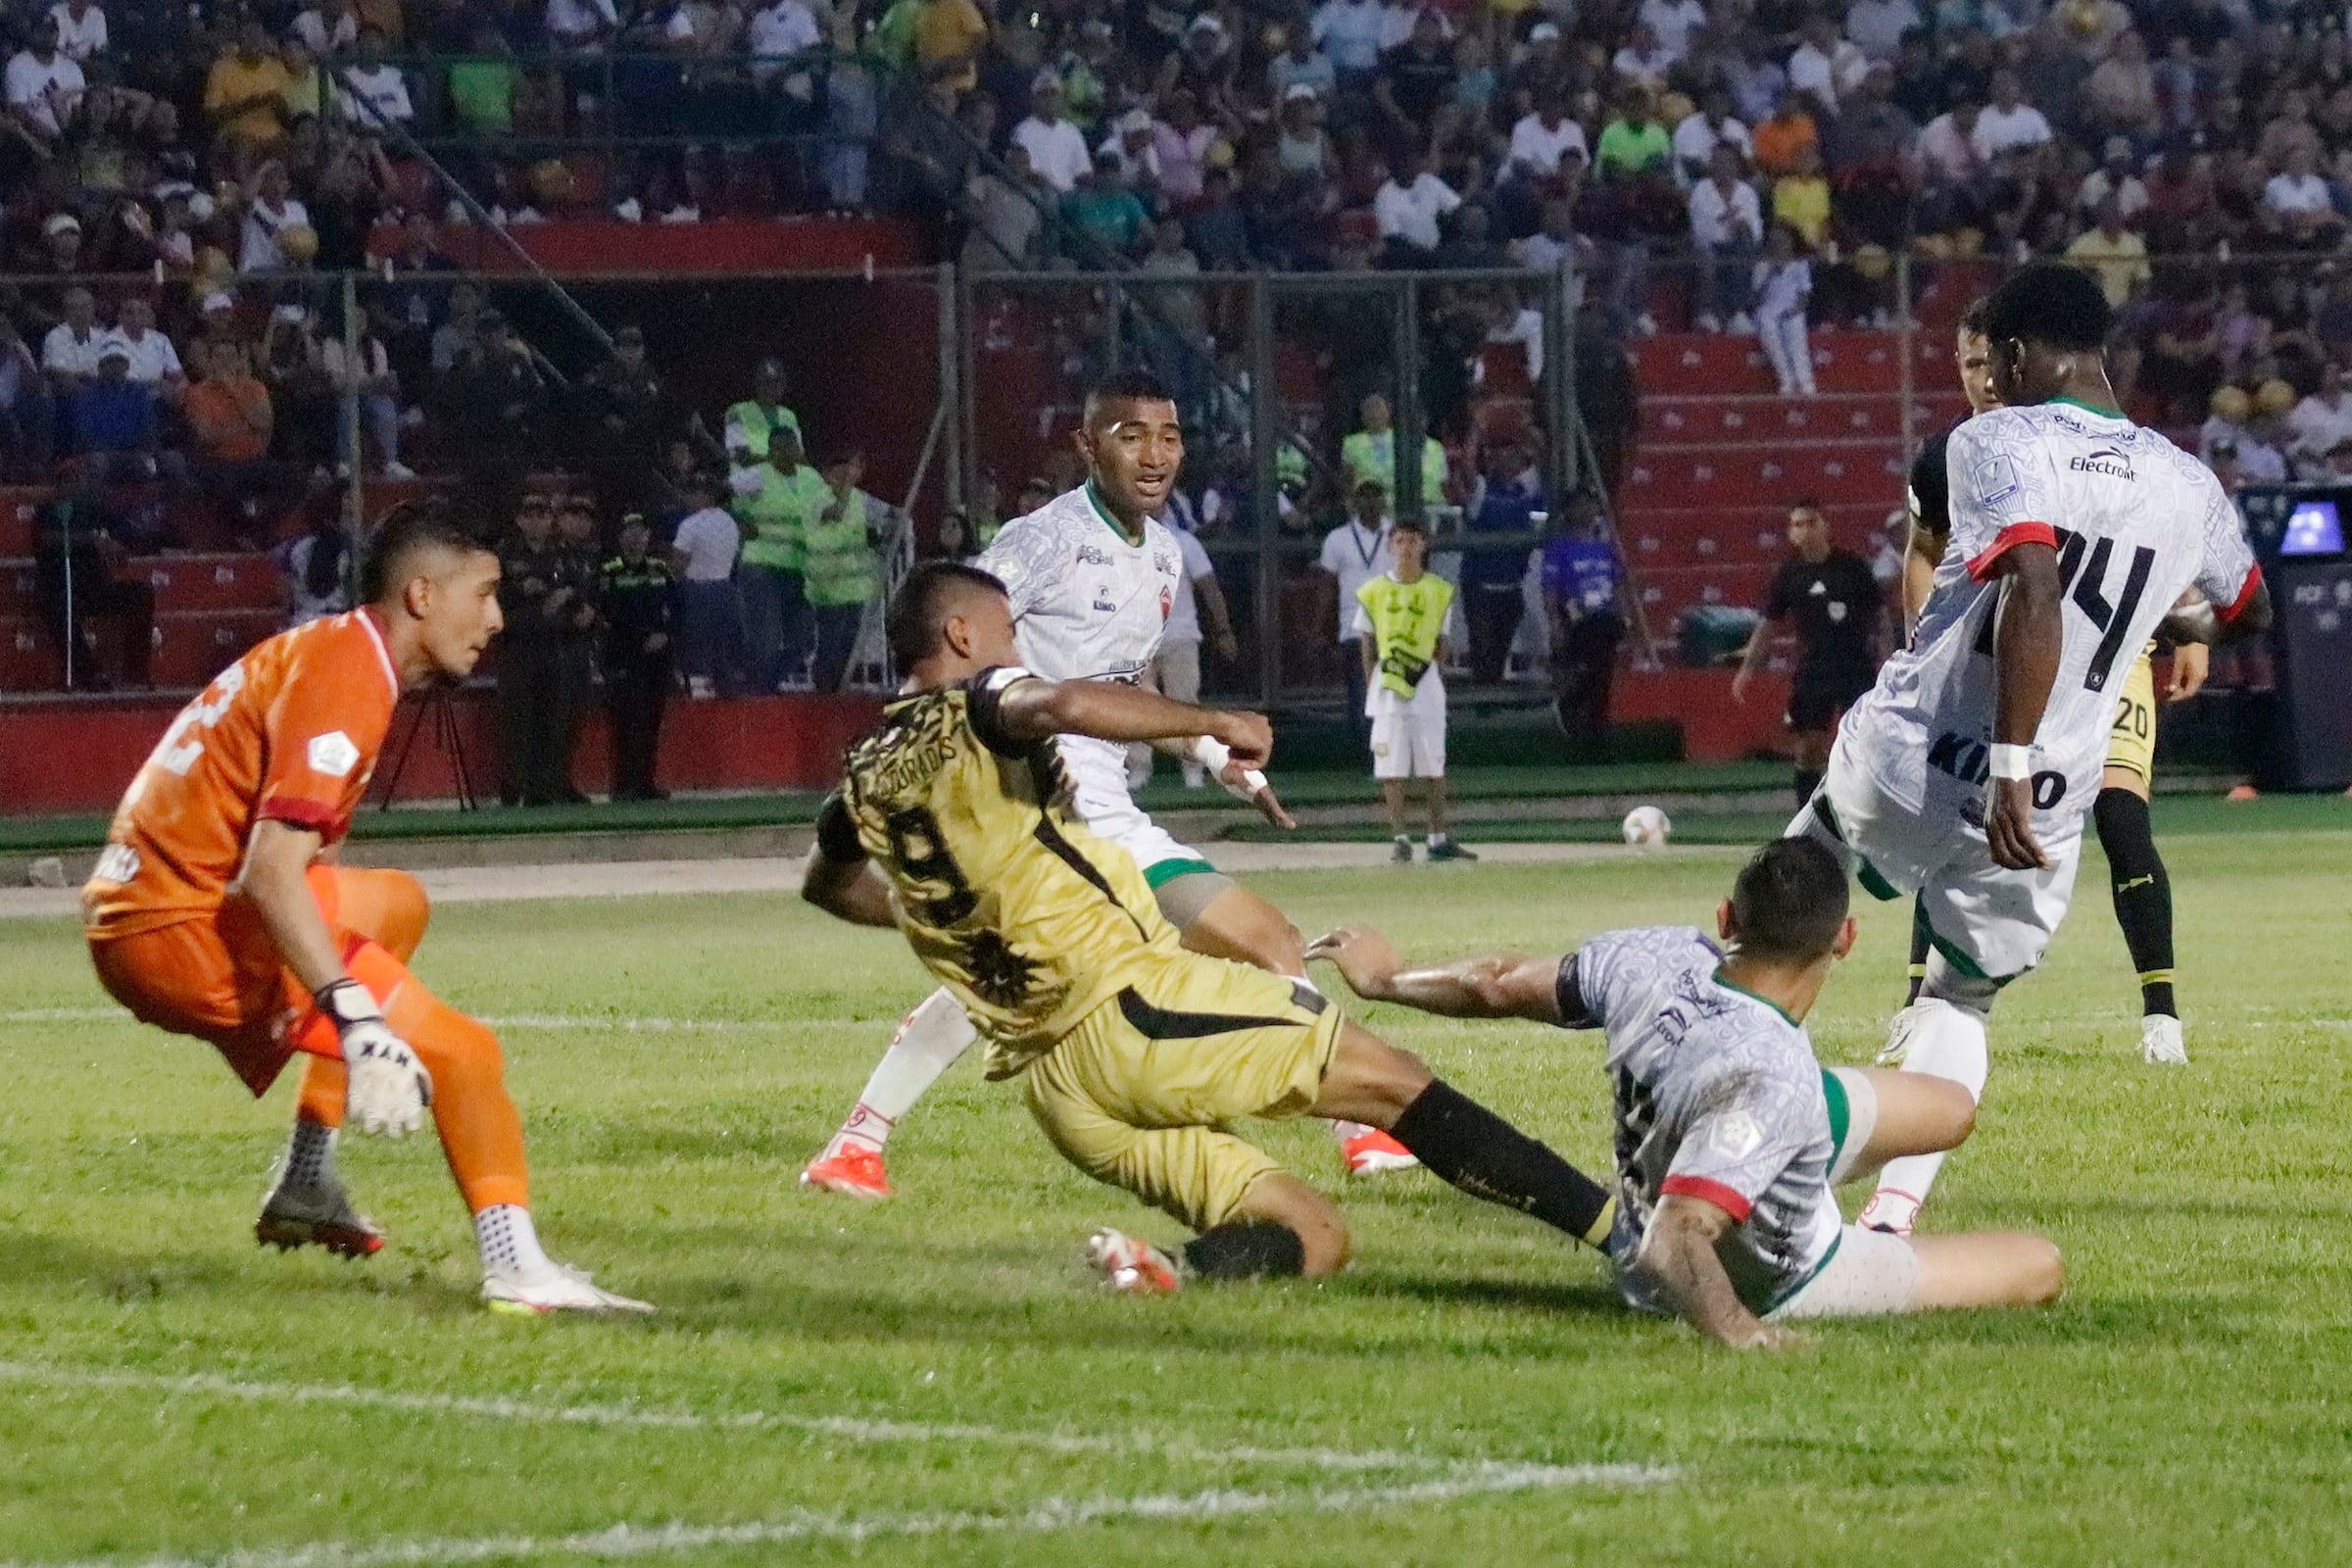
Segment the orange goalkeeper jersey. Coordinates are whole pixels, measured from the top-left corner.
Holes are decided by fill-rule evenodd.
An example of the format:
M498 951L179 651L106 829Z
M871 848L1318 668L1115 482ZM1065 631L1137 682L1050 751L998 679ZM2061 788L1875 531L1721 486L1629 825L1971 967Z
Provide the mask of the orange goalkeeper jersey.
M93 937L123 936L217 911L240 868L256 823L272 819L319 833L329 845L343 838L368 786L400 694L400 682L374 612L361 610L308 623L260 643L178 714L129 786L113 819L107 847L82 894L86 931Z

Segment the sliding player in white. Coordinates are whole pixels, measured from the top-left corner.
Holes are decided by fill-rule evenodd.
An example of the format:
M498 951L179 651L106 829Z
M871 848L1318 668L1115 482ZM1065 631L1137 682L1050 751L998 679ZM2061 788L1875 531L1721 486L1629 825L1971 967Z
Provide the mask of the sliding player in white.
M2038 963L2069 906L2085 818L2098 792L2121 681L2161 621L2175 640L2212 642L2263 630L2271 605L2227 495L2198 461L2121 415L2100 356L2113 315L2091 274L2059 263L2025 267L1990 296L1984 318L1994 389L2005 406L1953 431L1946 450L1951 536L1910 647L1891 658L1840 728L1824 787L1789 827L1838 848L1868 890L1885 899L1916 891L1933 950L1920 998L1896 1021L1904 1068L1953 1079L1981 1097L1988 1068L1985 1022L1999 989ZM1944 1156L1933 1153L1890 1160L1861 1222L1907 1235ZM2192 583L2210 603L2173 610Z
M1183 563L1176 541L1157 517L1173 491L1185 452L1176 406L1152 377L1122 373L1089 391L1076 440L1090 471L1086 484L1006 524L976 564L1004 583L1015 616L1022 664L1045 679L1136 682L1152 660L1179 588ZM1139 808L1128 790L1124 745L1066 735L1057 744L1081 820L1133 857L1187 949L1302 979L1306 974L1302 936L1273 905L1217 872L1198 851L1177 842ZM960 1004L943 987L908 1013L842 1128L802 1173L805 1185L869 1200L892 1196L882 1150L896 1124L977 1037ZM1262 774L1230 762L1222 746L1203 738L1189 753L1223 784L1284 828L1294 825ZM1351 1174L1401 1168L1417 1163L1401 1144L1370 1126L1334 1122Z

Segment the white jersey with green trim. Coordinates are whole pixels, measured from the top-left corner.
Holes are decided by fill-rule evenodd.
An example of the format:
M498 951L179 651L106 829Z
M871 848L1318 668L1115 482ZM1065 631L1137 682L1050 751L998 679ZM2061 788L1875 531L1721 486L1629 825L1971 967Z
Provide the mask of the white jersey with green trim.
M1742 1302L1760 1316L1777 1306L1824 1265L1838 1245L1842 1222L1828 1180L1837 1148L1820 1067L1805 1030L1772 1004L1719 978L1723 952L1693 927L1654 927L1608 931L1588 941L1563 964L1559 988L1564 1025L1605 1029L1614 1097L1618 1208L1608 1247L1629 1304L1647 1310L1669 1310L1630 1270L1658 1203L1667 1196L1689 1196L1714 1203L1736 1222L1718 1245L1718 1256Z
M1153 660L1175 603L1183 572L1180 549L1170 530L1156 518L1147 518L1142 541L1133 542L1096 498L1091 483L1058 496L1036 511L1006 523L975 564L1004 581L1014 616L1016 648L1026 668L1047 680L1097 679L1136 683ZM1058 741L1078 815L1089 821L1134 811L1126 781L1126 747L1084 737L1062 736Z
M1980 830L1996 695L1995 619L2002 589L1992 564L2017 544L2040 543L2058 550L2063 596L2061 666L2034 744L2036 831L2070 837L2095 800L2119 698L2135 658L2182 593L2193 582L2226 619L2243 608L2261 579L2231 502L2208 468L2157 432L2070 401L1982 414L1951 432L1946 451L1950 538L1910 647L1894 654L1844 721L1858 758L1891 798L1918 811L1949 798L1967 826Z

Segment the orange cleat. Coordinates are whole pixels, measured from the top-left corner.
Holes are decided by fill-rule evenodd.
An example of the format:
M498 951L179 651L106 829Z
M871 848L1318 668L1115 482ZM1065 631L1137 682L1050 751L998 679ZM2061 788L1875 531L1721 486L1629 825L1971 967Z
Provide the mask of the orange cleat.
M1390 1134L1375 1128L1366 1128L1363 1132L1344 1140L1342 1147L1347 1172L1352 1176L1365 1176L1414 1168L1420 1163L1415 1155Z
M806 1187L868 1200L888 1200L894 1197L881 1152L862 1144L845 1144L838 1153L813 1158L801 1174L801 1183Z
M1089 1263L1104 1276L1104 1288L1115 1293L1157 1296L1178 1294L1182 1286L1181 1272L1175 1260L1156 1247L1107 1227L1095 1233L1088 1242Z

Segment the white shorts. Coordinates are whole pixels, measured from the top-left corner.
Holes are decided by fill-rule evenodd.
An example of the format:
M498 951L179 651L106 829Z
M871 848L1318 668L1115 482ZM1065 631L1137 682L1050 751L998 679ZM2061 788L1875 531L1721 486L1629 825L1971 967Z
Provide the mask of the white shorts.
M1409 706L1396 707L1373 715L1371 723L1371 750L1375 779L1444 778L1446 771L1446 718L1442 709L1435 713L1415 713Z
M1766 1321L1783 1322L1813 1318L1877 1316L1900 1313L1910 1308L1921 1269L1918 1254L1904 1238L1852 1225L1842 1227L1836 1250L1826 1263L1791 1296L1766 1314Z
M1063 736L1058 744L1063 762L1073 784L1073 810L1092 832L1125 850L1137 863L1153 889L1178 876L1214 871L1200 852L1176 840L1140 808L1126 786L1125 746Z
M2038 818L2034 825L2050 865L2047 869L2013 871L1993 862L1981 822L1982 789L1934 775L1926 806L1917 808L1891 798L1857 755L1852 725L1840 727L1822 789L1788 825L1788 835L1812 837L1837 853L1871 894L1886 901L1917 892L1935 949L1960 973L1999 984L2037 966L2069 907L2082 849L2082 817Z

